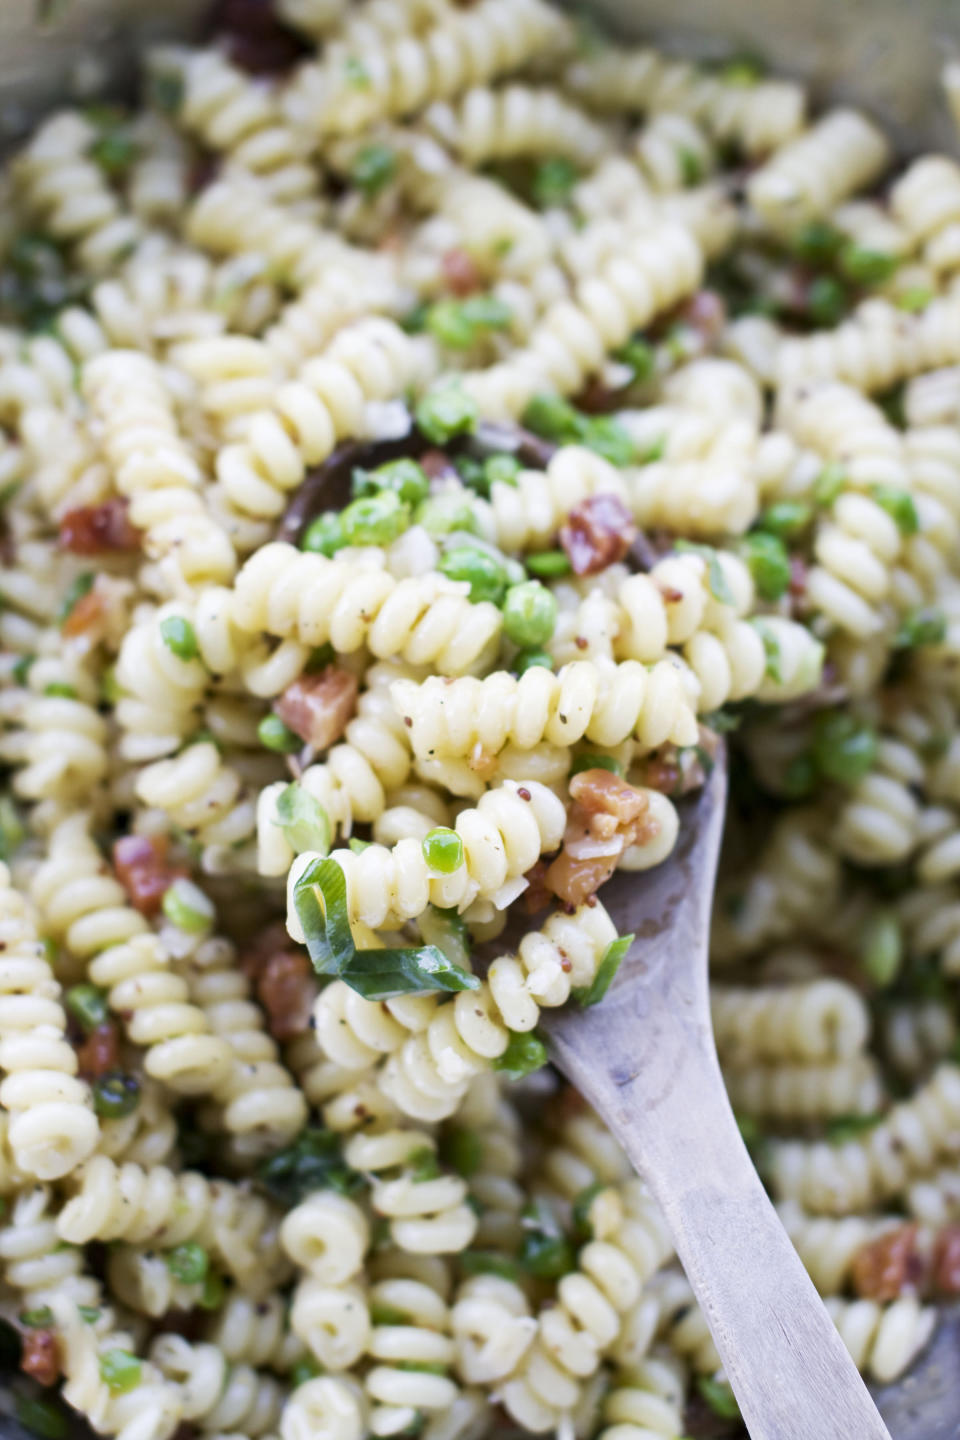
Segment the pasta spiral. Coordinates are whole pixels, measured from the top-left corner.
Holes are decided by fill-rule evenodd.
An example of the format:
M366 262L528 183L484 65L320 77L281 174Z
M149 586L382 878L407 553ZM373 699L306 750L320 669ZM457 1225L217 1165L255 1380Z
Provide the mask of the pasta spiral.
M824 1064L802 1065L777 1064L725 1068L724 1080L731 1103L737 1113L782 1121L813 1121L838 1116L875 1114L884 1101L885 1091L876 1062L864 1056L856 1056Z
M606 138L602 129L585 114L555 91L512 84L496 91L480 87L468 90L453 104L434 103L426 112L424 121L433 133L471 166L478 166L490 161L524 155L563 155L584 168L597 161L604 148Z
M889 162L890 152L886 138L863 114L852 110L836 110L827 114L802 135L783 146L750 178L747 189L749 202L771 226L782 229L828 213L841 201L877 180Z
M711 1000L711 1012L718 1051L725 1064L745 1065L766 1062L798 1061L808 1065L854 1058L864 1049L869 1025L867 1009L860 995L850 986L839 980L819 979L800 985L751 989L715 986Z
M254 1439L274 1430L279 1421L285 1392L276 1380L243 1364L230 1365L217 1346L203 1343L193 1344L178 1334L166 1334L155 1338L149 1350L151 1362L166 1380L177 1387L184 1417L189 1421L197 1421L206 1432L241 1433Z
M99 1129L88 1086L76 1078L77 1056L65 1037L66 1019L60 1001L60 989L47 962L28 905L13 888L8 867L0 865L0 932L3 941L0 962L0 1012L0 1070L5 1074L0 1087L0 1101L11 1117L7 1139L17 1165L24 1171L45 1181L66 1175L92 1153L99 1139Z
M97 1304L99 1287L93 1278L84 1274L84 1257L78 1249L60 1244L54 1200L47 1186L35 1185L18 1193L0 1231L0 1259L3 1263L5 1283L19 1293L25 1308L37 1308L47 1304L51 1295L58 1294L82 1304Z
M426 1132L396 1129L351 1136L344 1148L344 1156L348 1164L372 1177L370 1203L375 1213L388 1218L392 1240L400 1249L415 1255L439 1255L459 1251L470 1244L477 1228L477 1216L466 1201L467 1185L460 1177L442 1173L431 1179L415 1179L409 1172L408 1163L413 1155L436 1148Z
M599 1432L598 1440L656 1440L660 1437L674 1437L682 1433L683 1423L681 1400L683 1391L669 1365L662 1360L654 1358L642 1362L637 1368L615 1378L613 1386L603 1402L602 1412L604 1427Z
M897 1216L871 1218L856 1216L840 1218L807 1216L798 1206L788 1203L779 1207L780 1218L805 1267L821 1295L830 1296L842 1293L851 1284L855 1260L861 1248L902 1223Z
M922 1307L914 1297L906 1296L885 1305L870 1300L848 1301L835 1297L826 1300L826 1307L858 1369L880 1384L889 1384L899 1377L928 1342L936 1326L937 1312L931 1307Z

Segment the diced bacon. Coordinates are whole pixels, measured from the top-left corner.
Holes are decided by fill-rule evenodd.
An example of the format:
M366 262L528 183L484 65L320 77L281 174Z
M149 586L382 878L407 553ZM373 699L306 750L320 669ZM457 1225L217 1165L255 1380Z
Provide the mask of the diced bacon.
M95 556L111 553L132 553L141 550L142 533L132 525L129 519L127 499L115 497L94 506L84 506L67 511L60 520L59 537L61 548L82 556Z
M51 1387L57 1383L61 1373L61 1362L58 1340L53 1331L46 1329L29 1329L23 1334L20 1368L22 1372L30 1376L43 1386Z
M152 916L159 911L163 896L174 880L189 874L185 867L170 864L167 859L168 842L165 836L150 837L138 835L128 835L116 840L113 851L113 860L117 878L126 891L132 905L145 916Z
M915 1287L922 1273L923 1265L917 1250L917 1226L911 1223L899 1226L862 1247L854 1258L852 1275L854 1289L861 1298L884 1302L893 1301L907 1289Z
M456 470L449 456L443 450L432 448L424 452L419 458L419 464L430 480L456 476Z
M569 787L570 796L589 814L607 813L621 823L634 820L646 811L648 804L646 797L642 793L613 773L601 767L582 771L571 779Z
M536 914L545 908L551 899L551 893L546 884L546 875L547 867L546 862L541 859L537 861L531 869L524 876L528 883L527 888L522 895L523 903L527 914Z
M350 672L333 665L329 665L317 675L303 675L289 686L276 704L276 712L287 727L317 750L325 750L339 739L355 711L358 689L357 677Z
M214 31L222 31L229 59L237 66L252 75L280 75L289 71L310 47L294 32L283 25L277 15L274 0L219 0L214 9L211 27Z
M113 1021L108 1021L93 1030L77 1048L78 1074L84 1079L90 1081L119 1068L119 1032Z
M309 959L303 951L278 951L267 961L257 984L257 994L268 1015L268 1029L277 1041L284 1042L307 1031L317 990Z
M483 277L477 264L469 254L461 248L453 248L443 255L441 265L449 291L455 296L466 296L480 289L483 284Z
M576 858L565 848L547 869L545 880L548 888L562 901L575 908L596 892L613 874L622 849L622 844L619 851L611 855L588 858Z
M578 575L592 575L623 559L637 535L637 529L623 502L615 495L607 492L587 497L570 512L567 522L560 530L560 541L569 559L574 573Z
M612 876L624 850L632 845L645 842L656 834L658 827L649 814L649 800L645 794L610 772L599 768L578 773L570 782L571 805L561 853L548 867L545 878L546 887L569 905L579 906Z
M936 1293L943 1296L960 1296L960 1225L949 1225L941 1228L937 1233L934 1251L932 1271L933 1287Z

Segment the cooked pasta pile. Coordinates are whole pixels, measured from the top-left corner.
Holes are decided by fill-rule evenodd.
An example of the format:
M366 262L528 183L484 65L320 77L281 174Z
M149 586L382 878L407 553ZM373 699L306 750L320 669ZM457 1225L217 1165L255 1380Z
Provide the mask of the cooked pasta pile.
M603 903L607 879L664 863L722 742L732 753L732 810L714 925L714 1025L731 1101L787 1228L861 1370L879 1382L902 1374L933 1333L938 1299L960 1293L960 722L960 163L928 155L896 172L882 131L853 108L810 115L801 89L740 58L708 68L606 40L538 0L230 0L209 44L149 52L139 109L77 104L44 121L7 163L0 228L0 759L0 1338L20 1418L56 1440L71 1408L120 1440L365 1440L365 1436L477 1440L500 1429L607 1440L681 1436L688 1402L736 1415L715 1348L652 1199L601 1122L548 1067L539 1010L601 1002L627 949Z

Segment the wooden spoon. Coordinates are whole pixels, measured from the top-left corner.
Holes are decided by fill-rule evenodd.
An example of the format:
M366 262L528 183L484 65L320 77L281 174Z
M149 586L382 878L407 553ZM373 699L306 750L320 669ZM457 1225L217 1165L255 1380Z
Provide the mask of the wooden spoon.
M604 1002L584 1011L572 1006L541 1012L555 1062L600 1114L662 1206L680 1258L701 1306L753 1440L889 1440L889 1434L754 1170L726 1095L712 1036L708 989L708 946L713 889L724 818L727 782L725 753L720 754L700 797L683 818L677 851L663 866L639 875L620 872L604 887L603 899L620 933L635 932L635 940Z

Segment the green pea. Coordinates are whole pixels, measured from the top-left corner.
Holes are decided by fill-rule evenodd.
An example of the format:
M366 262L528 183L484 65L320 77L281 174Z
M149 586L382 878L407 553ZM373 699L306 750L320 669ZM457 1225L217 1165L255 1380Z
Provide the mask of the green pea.
M867 775L875 763L877 746L876 734L873 729L850 714L841 712L832 714L820 713L815 724L812 751L813 758L821 774L826 778L842 785L854 786Z
M814 220L803 226L794 237L791 246L795 255L807 264L820 267L831 264L844 243L844 238L841 232L827 222L820 220Z
M563 1235L550 1235L534 1230L525 1233L521 1250L521 1263L528 1272L540 1280L557 1279L574 1269L575 1257L569 1241Z
M906 288L896 299L896 306L907 313L916 313L925 309L934 298L935 293L931 288L922 286L915 286Z
M410 509L394 491L385 489L371 496L355 500L342 511L341 518L342 533L347 544L356 546L379 545L389 545L408 528L410 521Z
M20 1312L19 1317L20 1322L27 1328L43 1328L51 1326L54 1322L53 1312L48 1305Z
M120 129L115 129L99 137L90 147L89 155L105 174L112 179L121 179L126 176L137 158L138 148L132 136Z
M578 422L580 418L576 409L559 395L548 393L540 393L531 400L523 413L522 424L535 433L558 444L568 443L577 438L579 434Z
M941 644L945 638L947 627L946 618L942 610L936 607L921 607L912 611L904 618L894 639L894 647L898 649L910 649L925 645Z
M456 831L446 827L435 827L422 840L422 852L427 865L442 874L451 874L462 865L464 854L462 839Z
M289 1373L289 1381L292 1390L311 1380L320 1376L324 1373L318 1363L311 1359L304 1359L297 1362L291 1369Z
M682 180L684 187L693 187L703 180L705 173L705 165L701 156L690 148L681 146L678 151L678 155Z
M183 617L169 616L162 621L160 627L161 636L168 649L178 658L184 661L189 661L198 657L200 653L195 630L191 622Z
M209 1271L203 1282L203 1290L197 1302L199 1308L208 1311L218 1310L223 1304L226 1294L226 1288L222 1276L214 1271Z
M903 960L903 938L899 920L893 911L881 911L871 918L861 939L861 962L864 972L872 982L881 987L886 987L893 983L899 973Z
M546 158L538 164L534 172L531 189L533 200L539 207L549 207L563 205L569 198L572 190L578 179L578 171L571 161L561 156Z
M275 714L271 713L263 717L258 726L258 737L262 745L269 750L283 754L292 754L303 748L303 741Z
M206 1278L209 1267L209 1258L207 1252L201 1245L194 1243L185 1243L171 1249L165 1257L167 1267L175 1278L185 1284L198 1284Z
M513 487L517 486L517 479L523 468L520 462L515 456L506 453L490 455L483 464L483 472L488 490L495 484L505 484Z
M806 300L806 309L809 319L815 324L824 328L833 328L839 324L847 312L849 301L846 289L840 281L833 276L823 275L815 278L809 285Z
M89 1033L95 1030L106 1022L108 1018L107 992L90 983L82 983L68 988L64 998L66 1007L71 1016Z
M848 478L842 466L835 462L829 462L820 472L814 484L813 494L815 503L819 506L826 508L832 505L846 487L848 482Z
M478 416L477 404L457 382L437 385L420 399L416 408L415 417L419 428L425 437L435 445L443 445L457 435L471 432L475 427Z
M211 927L215 917L214 905L199 887L184 878L177 878L164 893L162 903L163 913L176 927L188 933L198 934Z
M633 381L638 382L645 382L653 378L655 370L655 351L649 343L639 336L634 336L625 345L615 352L615 359L629 366L633 372Z
M509 1078L520 1078L541 1068L547 1063L547 1047L536 1033L531 1031L523 1033L511 1033L507 1047L501 1055L492 1061L492 1067L496 1070L506 1073Z
M368 197L373 197L383 189L397 174L397 159L393 150L382 144L371 144L360 149L354 157L349 172L352 183Z
M136 1356L125 1350L115 1347L101 1355L99 1359L99 1372L101 1378L111 1392L118 1394L127 1393L138 1386L141 1376L141 1362Z
M329 558L346 545L339 514L331 511L316 517L306 529L300 543L300 548L305 551L322 554Z
M478 532L478 522L471 500L454 492L429 497L420 504L414 514L414 523L423 526L432 536L440 536L456 531Z
M556 622L557 608L555 599L551 592L536 579L512 586L507 592L503 607L504 634L515 644L524 648L541 648L553 634Z
M502 565L492 555L476 546L462 545L450 549L440 560L438 566L439 571L452 580L469 582L470 588L470 599L474 604L486 601L498 604L502 601L507 585L507 576Z
M898 267L900 260L897 256L863 247L851 242L842 249L839 256L840 271L853 283L860 286L872 286L881 284L890 278Z
M897 487L882 485L873 485L870 493L875 502L892 517L901 533L908 536L916 534L919 529L919 518L913 498L908 491Z
M515 657L512 669L517 676L522 676L528 670L535 667L544 668L550 670L554 669L554 659L548 652L541 650L522 651Z
M741 545L741 552L761 597L770 602L780 598L789 588L791 577L790 559L784 544L777 536L764 531L759 531L745 537Z
M66 1413L57 1401L44 1397L37 1397L20 1394L15 1397L15 1417L25 1429L45 1440L66 1440L70 1432L70 1424Z
M714 1414L723 1419L737 1419L740 1415L739 1407L730 1385L726 1382L707 1376L700 1376L696 1382L700 1394Z
M135 1076L119 1071L113 1071L98 1077L93 1083L93 1094L94 1108L97 1115L104 1119L116 1119L123 1118L131 1114L138 1108L140 1101L140 1085Z
M479 1172L483 1162L484 1148L482 1137L476 1130L458 1126L450 1130L443 1138L441 1145L442 1158L447 1165L466 1179Z
M443 345L452 349L469 349L477 340L477 328L467 316L461 303L455 300L444 300L431 305L426 316L426 329Z
M388 462L371 472L369 477L376 489L385 489L395 492L403 502L412 506L426 498L429 493L429 479L420 464L414 459L402 457Z
M43 695L47 697L55 698L78 699L78 693L75 687L67 683L61 682L52 682L44 687Z
M528 572L537 577L545 579L559 577L570 573L572 569L571 563L565 551L560 549L529 554L523 562Z
M761 513L756 523L759 529L785 540L796 538L809 526L813 517L812 507L804 502L791 502L785 501L774 504Z

